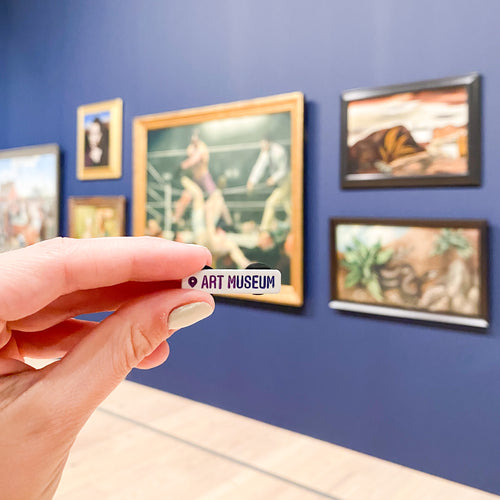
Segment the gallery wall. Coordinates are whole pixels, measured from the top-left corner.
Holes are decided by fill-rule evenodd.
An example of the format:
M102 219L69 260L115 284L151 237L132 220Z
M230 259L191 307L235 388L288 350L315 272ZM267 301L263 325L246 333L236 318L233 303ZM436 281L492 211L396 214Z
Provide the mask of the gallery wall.
M492 0L453 0L406 2L391 0L310 0L223 0L203 1L126 0L13 0L0 3L2 42L8 41L8 50L0 52L0 148L55 142L63 150L61 233L67 234L67 196L125 194L131 221L132 169L131 123L134 116L298 91L306 95L305 191L305 306L300 310L287 310L244 303L218 302L214 316L172 337L170 361L155 370L132 372L130 379L472 486L500 494L498 421L500 414L500 335L497 316L499 223L498 194L500 189L499 144L500 72L498 61L500 4ZM483 331L335 312L329 308L329 256L328 219L333 216L416 217L427 218L487 218L490 224L491 327ZM379 86L466 74L476 70L483 78L483 176L482 187L356 190L342 191L339 186L340 93L349 88ZM80 105L117 97L124 100L123 178L115 180L81 182L76 179L76 109Z
M6 137L7 115L6 117L7 109L7 99L6 95L7 91L7 79L6 75L7 55L8 24L7 13L7 4L4 2L0 2L0 137L4 138Z

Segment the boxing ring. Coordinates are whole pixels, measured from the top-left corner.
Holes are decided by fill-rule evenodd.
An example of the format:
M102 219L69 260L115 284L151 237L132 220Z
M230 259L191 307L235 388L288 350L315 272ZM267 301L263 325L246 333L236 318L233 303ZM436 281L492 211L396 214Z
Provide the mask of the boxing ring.
M184 175L189 175L189 172L182 172L178 166L174 169L161 168L154 163L167 159L171 161L178 158L175 164L180 165L182 159L186 157L186 149L173 149L149 152L147 166L148 184L146 206L147 219L155 219L169 237L173 234L172 220L176 204L184 189L175 186L177 180ZM263 184L256 185L250 197L245 184L237 186L218 187L229 211L237 223L247 220L252 212L262 215L267 198L272 192L274 188ZM209 169L214 178L215 182L222 176L229 180L242 177L241 171L244 170L246 180L254 164L240 165L233 165L217 175L214 175L213 163L218 164L212 158L219 154L223 154L255 150L260 150L260 141L256 142L214 146L208 147L210 156ZM239 231L230 234L240 244L252 244ZM290 146L290 140L278 141L282 146Z

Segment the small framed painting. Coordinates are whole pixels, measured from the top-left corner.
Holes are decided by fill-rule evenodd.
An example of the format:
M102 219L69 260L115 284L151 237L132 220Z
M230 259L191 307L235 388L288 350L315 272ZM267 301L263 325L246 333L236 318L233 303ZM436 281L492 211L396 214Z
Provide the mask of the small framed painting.
M0 252L21 248L59 235L60 170L60 150L57 144L41 145L0 150Z
M112 100L79 106L77 112L77 178L81 180L106 179L120 178L122 174L122 125L123 103L120 98Z
M434 321L484 328L488 327L488 300L487 271L488 263L487 240L487 225L485 220L450 220L334 218L330 220L331 256L331 308L341 310L421 320Z
M476 73L463 76L379 88L350 90L343 93L341 99L341 188L398 187L481 185L480 78Z
M134 195L133 200L134 236L149 235L206 246L213 253L213 266L220 269L245 268L252 262L259 262L281 272L282 286L281 293L260 295L242 294L236 298L297 307L303 306L303 128L304 96L299 91L275 96L138 117L134 121Z
M70 197L68 201L69 217L69 236L73 238L85 238L115 236L125 236L125 197L121 196L105 196L103 197Z

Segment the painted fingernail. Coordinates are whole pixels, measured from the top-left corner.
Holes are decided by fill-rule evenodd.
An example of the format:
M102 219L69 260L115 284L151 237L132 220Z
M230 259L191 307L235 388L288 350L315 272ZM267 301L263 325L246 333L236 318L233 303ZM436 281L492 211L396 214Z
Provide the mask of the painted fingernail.
M211 315L214 309L211 305L205 302L194 302L174 309L170 314L168 320L168 325L169 329L180 329L191 325Z

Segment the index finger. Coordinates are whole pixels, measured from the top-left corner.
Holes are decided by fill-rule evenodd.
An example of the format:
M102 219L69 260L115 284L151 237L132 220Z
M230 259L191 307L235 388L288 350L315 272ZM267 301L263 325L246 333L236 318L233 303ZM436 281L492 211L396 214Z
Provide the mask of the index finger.
M146 237L121 237L117 238L99 238L83 239L55 238L22 249L0 254L0 268L2 276L0 283L0 318L9 321L19 319L37 311L60 296L79 290L94 289L131 281L166 281L180 279L201 269L212 262L210 252L204 247L179 243L160 238Z

